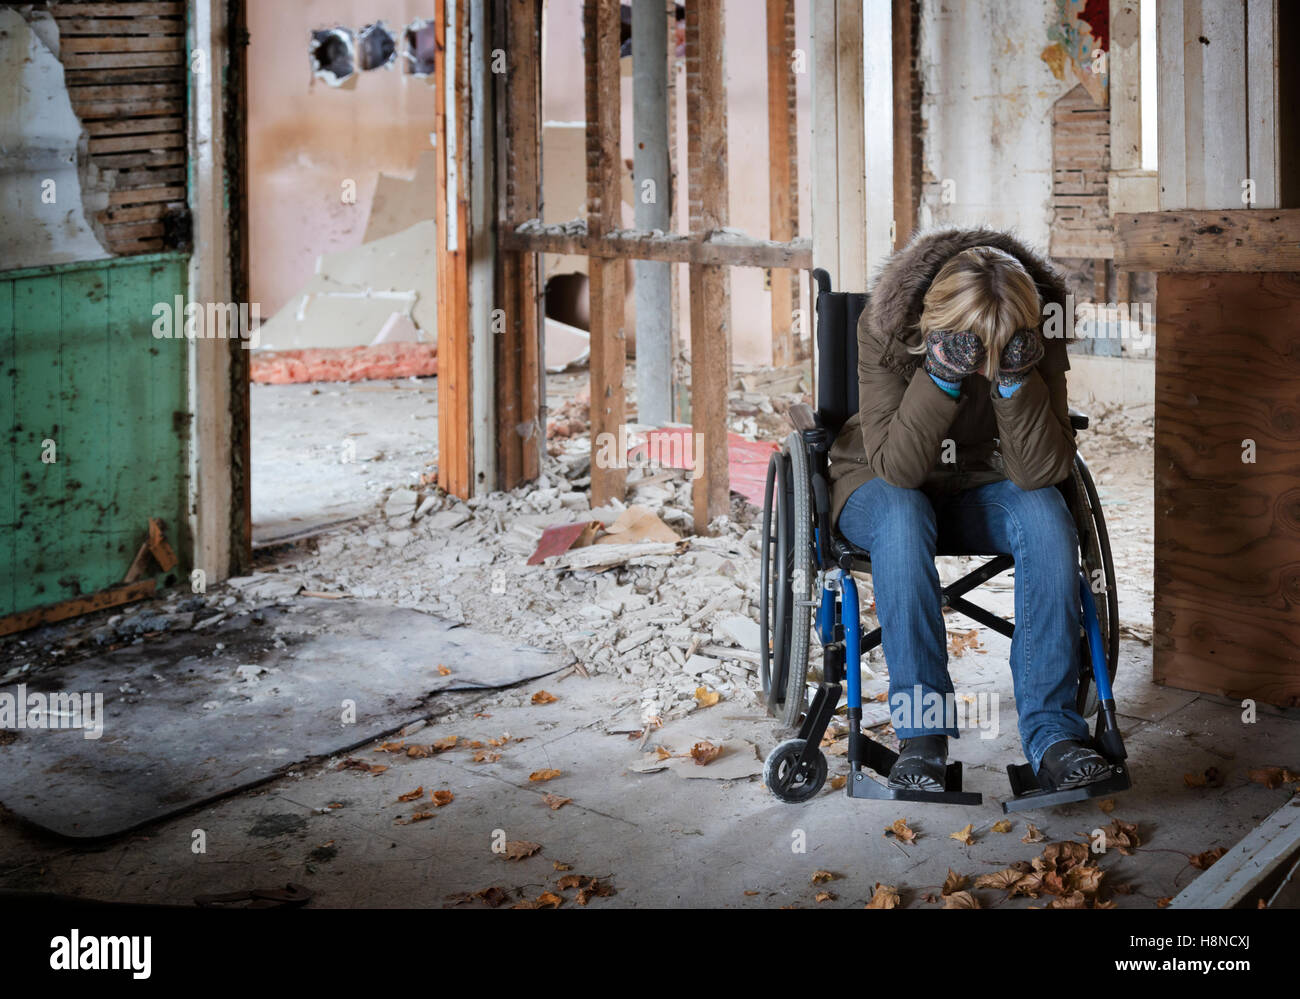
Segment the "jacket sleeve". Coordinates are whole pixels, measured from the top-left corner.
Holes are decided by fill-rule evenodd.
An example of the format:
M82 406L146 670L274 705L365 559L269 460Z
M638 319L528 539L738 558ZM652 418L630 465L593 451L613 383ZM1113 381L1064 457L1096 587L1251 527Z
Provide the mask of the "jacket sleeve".
M1041 368L1031 371L1028 379L1011 397L1003 398L997 393L995 381L991 386L993 407L998 427L1006 475L1015 485L1027 490L1058 484L1070 475L1076 451L1074 435L1069 422L1065 374L1060 371L1044 373Z
M859 415L867 464L875 474L891 484L903 488L919 488L932 470L939 456L942 445L959 407L959 401L949 396L919 367L911 379L890 369L882 363L883 344L877 336L868 332L864 321L859 326Z

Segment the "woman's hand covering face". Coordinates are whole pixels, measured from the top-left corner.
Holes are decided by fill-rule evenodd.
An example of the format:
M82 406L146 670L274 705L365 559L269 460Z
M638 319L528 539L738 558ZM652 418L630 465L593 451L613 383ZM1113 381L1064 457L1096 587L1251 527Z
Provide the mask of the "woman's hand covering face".
M1024 382L1028 377L1029 373L1043 358L1045 349L1042 336L1037 329L1022 329L1013 335L1004 348L999 359L998 383L1007 388L1011 388Z
M953 383L960 382L966 376L981 370L986 358L986 349L977 335L969 330L961 331L931 330L926 337L926 350L925 368L928 373L943 381Z

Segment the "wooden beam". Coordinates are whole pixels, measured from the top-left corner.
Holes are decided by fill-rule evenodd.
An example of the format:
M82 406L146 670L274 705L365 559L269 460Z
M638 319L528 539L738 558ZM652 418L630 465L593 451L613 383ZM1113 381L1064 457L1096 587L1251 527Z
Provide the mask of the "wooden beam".
M542 300L538 256L529 249L521 248L501 255L501 298L505 327L497 339L497 394L498 488L509 489L538 476L545 435L542 410L545 377L541 362ZM511 231L518 223L537 216L541 210L540 99L541 13L539 0L502 0L508 73L498 84L498 102L504 109L504 175L497 180L504 192L503 231Z
M1200 272L1262 271L1300 272L1300 209L1280 210L1243 209L1226 211L1177 211L1115 215L1115 267L1132 271Z
M793 0L766 0L768 125L769 139L769 207L771 240L786 243L793 239L798 229L798 180L796 106L796 78L793 62L796 47L795 26L795 5ZM794 332L794 313L798 306L798 274L790 269L773 269L771 273L772 364L777 367L789 366L798 362L797 344Z
M691 401L693 429L702 446L694 449L695 479L693 490L695 532L705 534L711 520L730 511L727 424L728 391L730 383L730 316L729 283L726 269L719 265L692 263L689 268L691 324ZM728 215L726 103L723 55L724 32L722 4L689 3L686 8L685 44L687 107L692 110L688 124L688 190L690 202L690 231L698 237L726 226Z
M589 262L590 344L590 403L592 446L591 504L596 507L624 497L626 485L625 455L612 453L625 419L624 373L626 350L624 327L624 262L595 256ZM586 76L587 230L597 238L619 225L621 210L620 97L620 6L618 0L585 0L584 11Z
M917 216L921 187L920 85L918 63L917 0L891 0L891 24L893 107L893 152L894 248L906 244L917 227Z
M471 495L473 484L471 437L472 393L470 370L471 338L468 293L468 220L469 212L467 156L469 105L467 98L468 64L466 49L466 0L435 0L435 39L438 50L446 55L435 65L435 130L437 154L435 217L437 225L438 317L438 397L439 485L447 492L465 499Z
M155 580L148 579L137 582L113 587L88 596L75 598L45 607L16 613L0 618L0 636L8 635L42 625L59 621L150 597L156 592Z
M1204 909L1257 908L1262 900L1266 905L1290 865L1294 864L1296 852L1300 847L1300 797L1293 796L1242 839L1208 869L1196 878L1173 899L1169 906L1173 909Z
M501 244L508 250L582 255L610 259L656 260L674 262L737 266L807 269L812 265L811 243L806 240L792 240L787 244L730 235L713 240L692 235L669 234L652 236L633 230L611 230L600 236L570 232L558 225L539 226L535 221L502 235Z

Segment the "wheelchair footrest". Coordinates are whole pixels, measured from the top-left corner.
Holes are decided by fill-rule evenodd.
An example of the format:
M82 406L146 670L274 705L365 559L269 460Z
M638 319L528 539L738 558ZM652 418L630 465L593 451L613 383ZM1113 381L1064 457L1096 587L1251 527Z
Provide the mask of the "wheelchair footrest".
M982 794L975 792L962 792L961 787L961 763L948 764L945 790L938 792L918 791L890 788L873 779L861 769L855 769L847 785L848 795L853 798L879 800L891 800L939 804L982 805Z
M1112 776L1103 781L1068 789L1047 788L1042 786L1029 763L1008 765L1007 770L1013 796L1011 800L1002 802L1003 813L1041 808L1047 808L1122 792L1131 789L1131 782L1127 767L1121 762L1112 765L1114 772Z

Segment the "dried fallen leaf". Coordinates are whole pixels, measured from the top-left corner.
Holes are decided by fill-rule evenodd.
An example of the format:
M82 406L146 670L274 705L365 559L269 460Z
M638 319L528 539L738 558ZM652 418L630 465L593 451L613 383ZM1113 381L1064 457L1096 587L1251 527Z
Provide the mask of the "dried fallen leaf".
M594 897L607 897L616 894L614 887L608 882L592 877L585 886L580 889L576 899L579 904L584 906L588 904L589 900Z
M452 671L444 665L439 665L437 668L439 675L444 676L450 675Z
M495 762L499 761L501 757L501 753L485 750L480 750L474 753L472 760L475 762Z
M1009 892L1022 878L1026 877L1025 872L1012 868L1006 868L1000 871L978 876L975 881L974 888L992 888Z
M548 793L543 796L543 801L553 810L558 810L573 800L567 797L562 797L552 793Z
M541 849L541 844L527 841L508 841L505 845L504 858L511 860L519 860L533 855Z
M388 769L387 765L372 764L358 759L349 757L341 762L336 766L336 770L356 769L373 775L377 775L384 772Z
M558 769L549 768L531 772L528 778L530 782L543 782L548 781L560 775L562 771Z
M969 880L967 876L958 874L950 868L946 878L941 889L941 895L946 896L961 891L967 887Z
M656 746L655 751L656 755L659 760L664 760L671 759L673 755L670 750L663 746Z
M1086 900L1083 892L1079 891L1074 891L1066 895L1054 899L1048 904L1047 909L1082 909L1086 908Z
M760 893L757 891L750 890L746 890L742 893L746 896L756 896Z
M900 895L894 886L876 883L873 896L864 908L871 909L892 909L898 907L902 901Z
M423 796L423 787L421 786L414 789L414 790L398 796L398 802L407 802L419 799Z
M1270 789L1275 789L1285 783L1300 781L1300 774L1294 773L1286 768L1277 765L1249 770L1247 776L1250 781L1260 783Z
M1005 834L1010 832L1013 826L1012 820L1004 819L993 824L992 831Z
M950 834L950 838L954 839L966 845L970 845L974 844L975 840L972 834L973 823L968 823L964 828L956 832Z
M715 759L721 753L721 747L715 745L706 741L694 743L690 753L696 764L702 766L706 765Z
M720 702L721 696L718 692L709 690L706 686L696 687L695 695L695 699L700 706L705 708L713 706Z
M905 819L898 819L882 834L887 837L892 835L905 842L909 843L915 840L917 835L914 831L907 826Z
M453 792L446 790L435 790L430 794L431 799L436 807L441 807L451 802L454 798Z
M1115 848L1123 855L1130 856L1141 843L1138 833L1138 828L1136 824L1116 819L1102 829L1107 849Z
M553 868L557 871L567 871L572 869L572 865L567 864L557 861L553 861Z
M1021 842L1027 844L1039 843L1045 839L1044 834L1032 823L1027 823L1027 831Z
M480 898L490 906L494 908L498 907L509 899L509 894L505 888L498 886L493 886L475 893Z
M539 897L533 900L524 900L511 907L515 909L558 909L564 902L564 898L548 891L542 893Z
M833 790L840 790L847 784L847 775L837 775L830 778L830 788Z
M390 753L403 751L405 744L404 740L397 742L387 742L383 743L378 747L373 750L373 752L388 752Z
M813 873L811 884L816 884L825 883L836 879L837 875L832 872L824 870L818 870Z
M1158 908L1165 908L1169 906L1173 899L1167 896L1165 897L1161 897L1156 900L1156 904Z
M978 629L972 629L966 632L949 632L949 654L954 657L961 657L968 648L974 650L980 648L978 637Z
M1115 798L1107 798L1098 802L1098 808L1103 812L1108 814L1112 812L1115 806Z
M829 901L834 901L838 899L837 893L826 891L816 893L815 900L818 903Z
M979 909L981 907L977 899L968 891L957 891L945 896L943 909Z
M454 748L458 742L458 736L452 735L437 740L432 744L433 748L440 752Z
M1189 863L1195 868L1201 870L1206 870L1219 860L1227 851L1225 847L1219 847L1205 851L1190 858Z
M571 874L558 879L557 886L560 890L567 890L580 887L584 879L582 875Z
M427 820L433 818L433 812L421 811L412 814L409 819L404 819L400 818L395 821L395 824L402 825L410 824Z
M532 695L531 703L535 705L547 704L555 702L559 698L545 690L540 690Z

